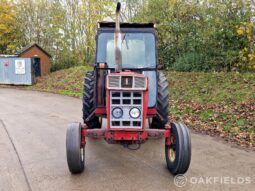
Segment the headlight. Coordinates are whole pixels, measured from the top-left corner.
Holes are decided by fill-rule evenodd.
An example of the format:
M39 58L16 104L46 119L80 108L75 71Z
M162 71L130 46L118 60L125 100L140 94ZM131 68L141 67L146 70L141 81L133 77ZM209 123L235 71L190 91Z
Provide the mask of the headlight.
M131 109L129 113L132 118L136 118L140 117L141 111L137 108L135 107Z
M118 119L122 117L123 115L123 110L119 107L117 107L113 109L112 112L113 117Z

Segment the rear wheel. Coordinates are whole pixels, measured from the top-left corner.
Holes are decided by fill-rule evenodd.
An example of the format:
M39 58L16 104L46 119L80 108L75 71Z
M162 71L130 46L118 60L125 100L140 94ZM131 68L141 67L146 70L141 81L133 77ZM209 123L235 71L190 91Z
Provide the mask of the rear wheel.
M168 117L169 101L168 82L166 78L163 73L159 72L158 75L158 85L157 104L156 108L157 110L157 114L154 118L153 116L152 122L150 126L150 128L164 129L165 124L168 122Z
M191 158L191 143L189 131L186 125L185 125L181 123L171 123L171 135L170 139L171 141L171 145L165 145L165 155L166 159L167 167L170 172L175 175L178 174L184 174L188 169L190 164Z
M95 108L94 104L94 86L95 82L94 71L90 71L85 74L83 92L83 110L82 108L83 114L83 119L89 129L97 128L101 128L101 124L99 118L93 113Z
M66 149L67 161L69 169L70 172L74 174L83 172L84 168L85 160L85 146L81 146L81 124L79 123L72 123L68 125L66 136Z

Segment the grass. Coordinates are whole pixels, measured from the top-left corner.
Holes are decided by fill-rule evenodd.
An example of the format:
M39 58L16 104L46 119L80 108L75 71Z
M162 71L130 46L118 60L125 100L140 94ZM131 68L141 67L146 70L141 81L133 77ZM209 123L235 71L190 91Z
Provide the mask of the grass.
M192 72L188 73L184 72L172 72L164 71L165 74L169 81L170 103L170 120L183 121L197 131L205 131L211 134L215 134L220 136L227 140L236 142L240 145L255 146L255 73L202 73ZM25 87L26 89L44 91L57 93L69 96L82 97L83 78L86 71L92 70L92 68L83 66L76 67L55 72L47 76L37 78L37 83L34 85L29 87Z
M35 90L45 91L50 92L57 93L65 95L77 97L81 97L82 95L82 87L84 75L86 71L91 70L91 68L89 67L83 66L79 66L73 68L61 70L50 74L50 75L42 77L36 79L37 83L36 84L32 86L26 87L26 89Z
M172 103L172 107L170 110L171 119L185 121L189 126L198 131L204 131L210 134L221 136L226 140L235 142L240 145L251 147L255 147L255 73L197 73L193 72L187 73L183 72L165 72L166 75L170 84L170 92Z
M189 101L194 101L202 103L223 103L227 104L245 102L251 100L255 100L255 73L246 73L242 74L238 73L197 73L193 72L187 73L183 72L167 72L166 75L169 80L170 84L171 98L180 100Z
M165 72L167 78L169 82L169 88L171 99L175 100L184 101L192 101L200 103L209 103L224 104L228 105L234 103L241 104L239 103L255 100L255 73L246 73L242 74L238 73L201 73L189 72L191 73L183 72ZM82 97L82 85L85 72L93 69L90 67L82 66L78 66L73 68L61 70L53 73L45 77L37 78L37 83L33 86L27 87L27 89L31 89L40 90L58 93L71 96Z

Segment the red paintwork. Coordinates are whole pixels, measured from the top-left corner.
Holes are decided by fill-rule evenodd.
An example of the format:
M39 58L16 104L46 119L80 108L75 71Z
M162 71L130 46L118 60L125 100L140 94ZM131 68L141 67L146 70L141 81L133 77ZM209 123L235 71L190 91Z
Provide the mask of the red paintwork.
M106 108L99 107L95 109L95 113L98 115L106 115L107 113L107 108L109 108L109 105L107 105L107 102L109 95L107 90L106 95ZM126 72L116 73L112 73L109 75L126 76L131 76L129 75L142 77L145 75L129 71L124 71ZM148 118L152 117L157 114L156 108L148 108L147 106L146 110L147 115L146 118ZM100 96L101 94L101 85L98 81L98 86L97 85L98 93L97 98L99 102L98 103L102 100ZM146 80L146 89L140 90L142 89L138 89L136 90L142 91L146 90L146 94L148 94L148 80ZM126 91L133 91L129 88L120 88L122 89L121 90ZM108 76L106 79L106 88L109 89L107 86L108 82ZM115 89L111 88L113 90L120 90L121 89ZM99 76L98 80L99 82L100 81L100 77ZM148 106L148 99L147 97L147 103L146 103ZM103 66L99 67L102 68L103 68Z
M142 128L145 129L147 115L148 107L148 92L147 88L149 87L146 87L146 91L144 91L143 96L143 122L142 120L143 123Z
M110 119L109 121L110 113L110 93L108 89L106 91L106 104L107 118L107 127L106 127L109 131L110 127ZM106 83L107 85L107 81L106 79Z
M95 113L100 115L101 114L106 114L106 108L96 108L95 111Z
M156 108L148 108L147 115L156 115L157 113L157 112Z
M143 131L139 132L133 131L106 131L105 134L105 139L108 140L120 141L125 140L129 140L134 141L141 140L141 141L146 139L148 135L147 136L147 132Z
M85 138L87 136L88 132L85 130L83 129L85 128L82 128L81 133L81 147L84 147L86 143Z
M165 129L145 129L142 131L124 131L120 130L116 131L117 130L101 129L87 129L87 126L85 125L82 126L81 139L81 144L82 146L86 144L85 137L91 137L99 139L99 138L103 138L107 141L109 142L114 141L116 142L121 141L131 141L135 142L137 141L144 142L150 138L155 139L161 138L162 137L166 138L166 143L167 145L171 145L170 136L171 138L171 132L169 124L165 125Z
M124 72L108 74L106 78L106 85L105 83L106 91L106 108L96 108L95 112L99 115L106 114L107 118L107 127L104 129L87 129L87 126L85 124L82 126L81 141L81 145L86 145L85 138L86 136L96 138L104 138L107 142L112 143L118 143L122 141L129 141L134 142L141 143L145 142L148 138L155 138L166 137L166 142L169 146L171 143L170 138L170 134L171 134L169 125L165 125L165 129L145 129L146 121L146 117L151 117L157 113L156 109L152 108L148 109L148 79L146 79L146 87L141 89L120 88L116 88L113 90L124 91L143 91L143 115L142 128L118 128L110 129L110 119L109 121L110 114L110 90L114 89L108 87L108 76L135 76L144 77L144 75L136 73L129 71Z

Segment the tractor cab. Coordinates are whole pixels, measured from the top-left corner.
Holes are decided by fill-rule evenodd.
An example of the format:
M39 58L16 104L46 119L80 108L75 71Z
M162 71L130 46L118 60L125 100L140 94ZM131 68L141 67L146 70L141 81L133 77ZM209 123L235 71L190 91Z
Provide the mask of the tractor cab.
M120 33L122 64L122 72L127 72L127 71L135 73L142 74L148 78L148 88L149 92L148 99L148 107L152 113L157 114L155 109L156 105L157 79L157 62L156 39L156 32L153 23L147 23L143 24L135 23L120 23ZM105 98L105 77L107 74L114 73L116 65L115 54L115 22L102 22L98 23L98 27L96 39L96 63L95 67L96 71L96 78L103 80L98 82L98 86L96 90L98 97L96 104L97 107L102 107L106 105Z
M122 62L122 66L123 70L156 70L156 35L154 27L154 24L150 23L146 24L126 23L120 23L121 33L121 46ZM115 67L115 58L114 51L115 53L114 39L115 27L115 23L108 22L101 22L103 23L98 23L98 27L96 39L97 43L96 62L99 63L107 63L107 67L114 69Z

